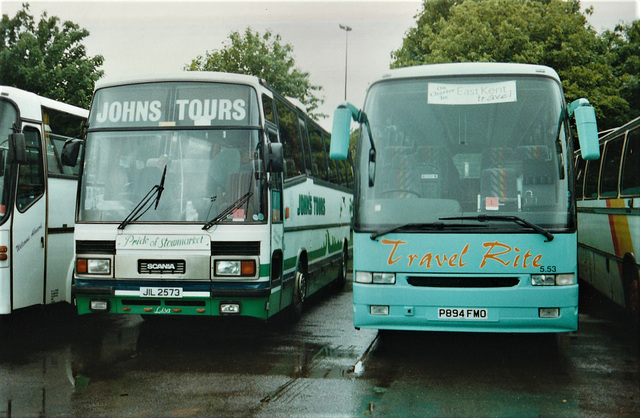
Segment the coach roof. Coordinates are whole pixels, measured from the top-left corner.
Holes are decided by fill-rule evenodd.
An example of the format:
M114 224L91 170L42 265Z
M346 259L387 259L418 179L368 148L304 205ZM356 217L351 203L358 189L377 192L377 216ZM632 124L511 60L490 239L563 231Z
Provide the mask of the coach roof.
M391 79L413 78L437 76L489 75L545 75L553 78L559 81L559 77L555 70L549 67L541 65L508 63L469 62L471 63L457 63L435 64L407 67L390 70L377 79L376 82Z
M95 89L134 84L161 82L173 82L171 81L187 82L191 81L196 82L215 82L232 83L252 85L257 85L261 84L260 79L254 76L248 75L218 72L187 71L168 74L156 75L142 75L134 77L123 78L123 77L101 80L96 83Z

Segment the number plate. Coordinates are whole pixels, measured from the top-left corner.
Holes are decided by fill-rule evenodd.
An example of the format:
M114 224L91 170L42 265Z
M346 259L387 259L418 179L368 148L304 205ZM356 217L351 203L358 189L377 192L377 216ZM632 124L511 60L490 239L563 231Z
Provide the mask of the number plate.
M183 292L182 288L156 287L140 287L140 297L152 297L159 298L157 297L176 298L182 298Z
M438 308L437 313L437 318L440 319L472 320L487 320L489 317L489 313L487 309L481 308Z

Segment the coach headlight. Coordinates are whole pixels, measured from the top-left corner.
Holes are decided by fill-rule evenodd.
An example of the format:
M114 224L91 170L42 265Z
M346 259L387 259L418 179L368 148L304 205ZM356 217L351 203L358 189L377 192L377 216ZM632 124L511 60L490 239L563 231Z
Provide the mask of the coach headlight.
M539 275L531 275L531 282L533 286L567 286L576 284L575 274L560 274L556 275L552 274L543 274Z
M558 274L556 277L556 285L561 286L565 286L572 285L576 284L576 276L573 274Z
M395 284L396 280L395 273L371 272L356 271L355 276L355 283L372 284Z
M257 272L256 260L216 260L214 264L214 276L235 277L255 277Z
M76 272L79 274L86 274L107 275L111 274L111 259L102 259L78 258L76 265Z

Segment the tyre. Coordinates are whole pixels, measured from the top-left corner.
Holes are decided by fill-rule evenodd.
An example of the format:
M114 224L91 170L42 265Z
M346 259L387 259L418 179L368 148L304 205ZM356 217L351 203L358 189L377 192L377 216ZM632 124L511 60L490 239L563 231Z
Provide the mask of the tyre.
M303 267L299 265L296 271L294 282L294 285L292 301L292 311L294 318L299 319L302 315L307 295L307 274Z
M343 289L345 285L348 272L348 248L345 246L342 252L341 263L339 274L335 282L335 291L339 291Z

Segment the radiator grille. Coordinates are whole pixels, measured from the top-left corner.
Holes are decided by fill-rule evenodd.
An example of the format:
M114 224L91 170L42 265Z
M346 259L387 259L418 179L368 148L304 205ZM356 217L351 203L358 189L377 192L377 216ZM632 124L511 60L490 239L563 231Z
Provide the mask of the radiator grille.
M95 241L77 240L76 243L76 254L105 254L114 255L116 251L115 241Z
M456 288L489 288L512 287L519 285L519 279L516 277L408 277L407 281L410 285L418 287Z
M215 241L211 243L211 254L215 256L228 256L232 255L247 256L260 256L260 242L258 241L251 242L239 241Z

